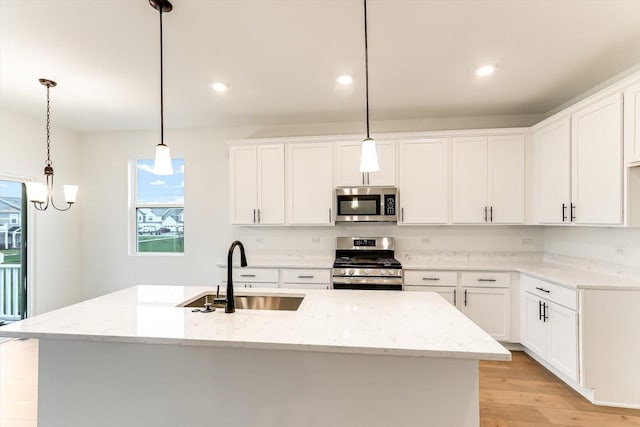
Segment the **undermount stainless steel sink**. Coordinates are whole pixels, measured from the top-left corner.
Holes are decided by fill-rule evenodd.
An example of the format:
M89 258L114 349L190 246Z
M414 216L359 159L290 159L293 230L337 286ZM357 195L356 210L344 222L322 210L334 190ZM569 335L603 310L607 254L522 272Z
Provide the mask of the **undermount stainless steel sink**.
M262 310L293 311L299 310L298 309L305 296L287 296L265 295L235 295L235 309ZM204 307L205 303L213 303L216 293L210 293L201 296L193 300L189 300L180 304L179 307L183 307L200 308ZM220 308L224 309L225 304L212 304L211 306L215 308ZM224 299L224 294L219 296Z

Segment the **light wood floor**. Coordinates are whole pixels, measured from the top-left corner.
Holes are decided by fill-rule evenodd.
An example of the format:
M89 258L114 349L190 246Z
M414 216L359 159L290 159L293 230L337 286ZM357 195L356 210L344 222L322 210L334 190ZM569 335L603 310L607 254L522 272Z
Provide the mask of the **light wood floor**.
M513 352L513 360L509 362L480 362L480 405L481 427L541 427L564 426L599 427L640 426L640 410L623 409L597 406L591 404L525 354L521 352ZM38 340L14 340L0 343L0 427L37 427L37 384Z
M640 426L640 410L615 408L593 405L523 352L512 352L512 362L480 362L480 405L481 427L514 427L531 426L540 427L563 426L599 427Z

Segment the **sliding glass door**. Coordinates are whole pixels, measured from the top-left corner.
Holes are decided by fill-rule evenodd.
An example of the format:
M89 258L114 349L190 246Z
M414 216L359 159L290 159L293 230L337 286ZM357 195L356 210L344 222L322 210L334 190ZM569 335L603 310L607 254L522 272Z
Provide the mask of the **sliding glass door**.
M26 190L24 184L20 182L7 180L0 180L0 324L25 318L27 314L27 276L26 272L27 252Z

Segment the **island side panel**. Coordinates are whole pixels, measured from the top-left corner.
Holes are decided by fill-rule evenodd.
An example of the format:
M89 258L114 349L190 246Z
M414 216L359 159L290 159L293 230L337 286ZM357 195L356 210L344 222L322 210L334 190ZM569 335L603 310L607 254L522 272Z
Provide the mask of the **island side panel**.
M316 427L337 426L352 427L401 426L406 427L449 425L460 427L477 427L479 423L478 360L349 354L325 352L260 350L203 346L141 344L41 339L40 344L38 427L120 427L198 425L212 423L233 427Z

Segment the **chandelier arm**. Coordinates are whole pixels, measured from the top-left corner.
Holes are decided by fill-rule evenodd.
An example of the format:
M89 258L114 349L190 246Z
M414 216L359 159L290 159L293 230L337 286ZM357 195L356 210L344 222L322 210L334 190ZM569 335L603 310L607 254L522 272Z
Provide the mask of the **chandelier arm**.
M55 209L59 211L64 211L69 210L72 204L71 204L67 202L68 206L65 208L60 208L55 205L53 193L53 173L47 175L47 179L46 177L47 182L48 192L47 203L47 207L50 205Z

